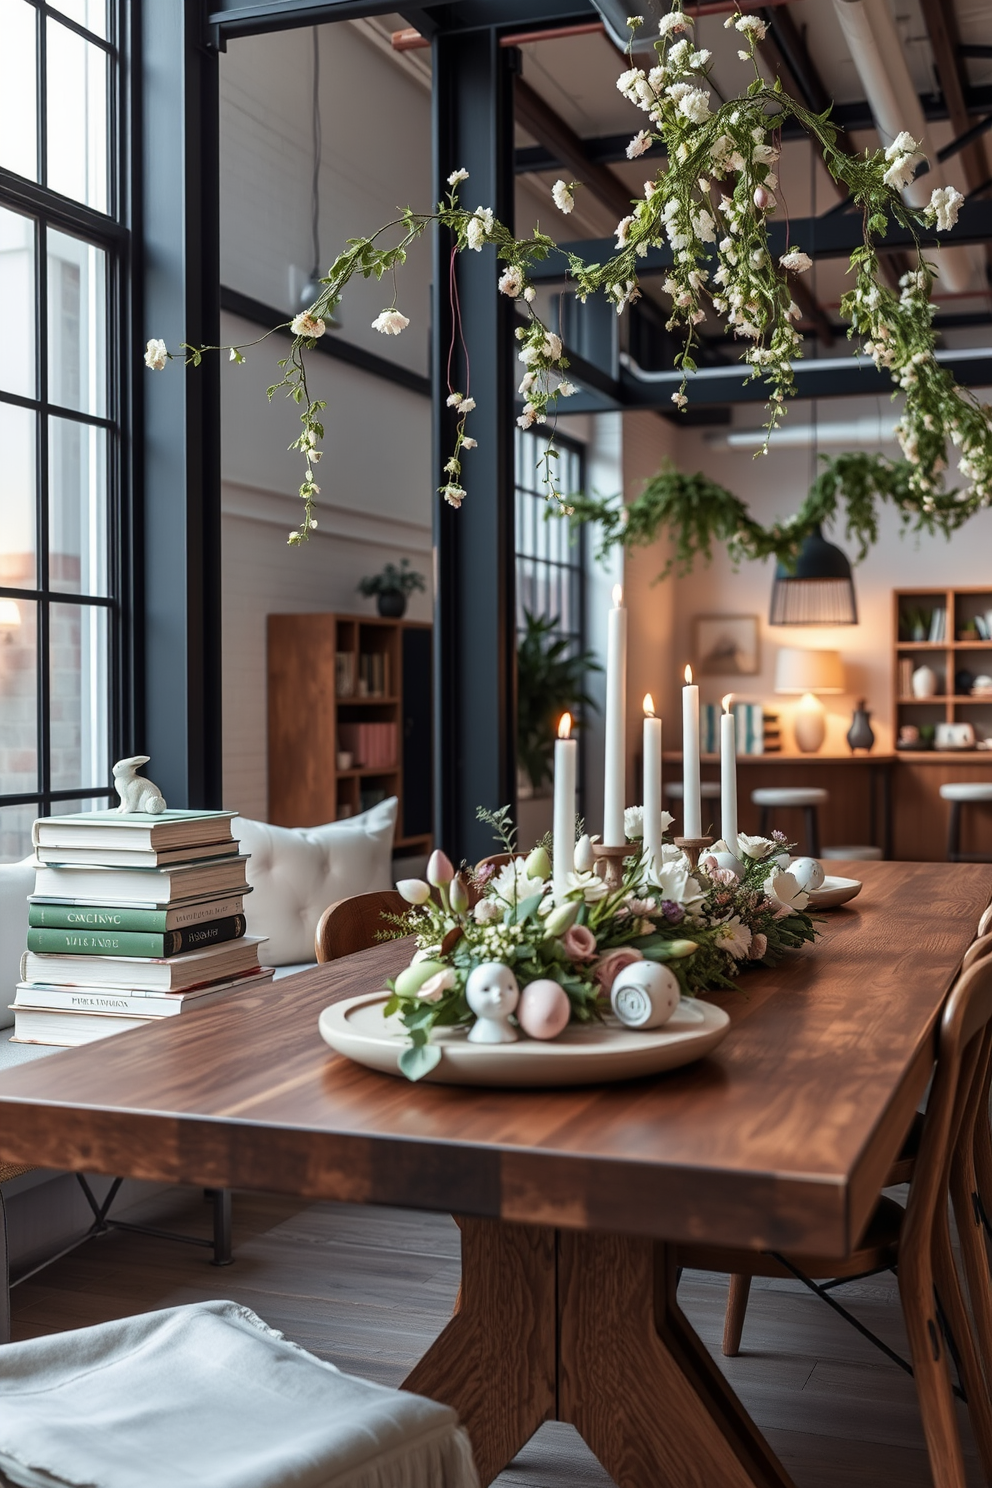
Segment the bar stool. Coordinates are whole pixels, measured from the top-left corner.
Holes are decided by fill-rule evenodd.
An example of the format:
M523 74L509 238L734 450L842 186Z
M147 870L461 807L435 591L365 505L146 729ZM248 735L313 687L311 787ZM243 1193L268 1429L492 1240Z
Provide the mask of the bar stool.
M984 862L989 860L987 855L960 853L961 817L962 806L971 803L992 802L992 783L972 782L952 782L940 786L939 791L941 798L949 802L951 807L948 828L947 860L951 862Z
M810 856L819 857L820 840L818 808L829 800L829 793L826 789L813 787L805 788L795 787L773 788L757 788L751 792L751 801L761 808L759 831L761 835L768 836L771 826L771 812L777 808L802 809L805 817L806 837L806 851Z
M684 781L665 781L664 786L664 793L671 803L681 803L684 798ZM710 781L700 781L700 795L702 800L718 800L720 796L720 786L718 782Z

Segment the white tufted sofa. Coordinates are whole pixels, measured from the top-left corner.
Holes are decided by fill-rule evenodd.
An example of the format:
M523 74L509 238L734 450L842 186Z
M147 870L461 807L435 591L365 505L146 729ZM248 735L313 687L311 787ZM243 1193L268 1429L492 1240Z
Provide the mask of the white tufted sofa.
M398 803L394 797L350 819L309 828L285 828L236 817L231 827L244 852L250 853L246 876L254 891L244 900L248 934L268 936L260 951L261 963L278 968L277 975L287 975L315 963L314 938L318 919L329 905L348 896L391 887L392 847Z

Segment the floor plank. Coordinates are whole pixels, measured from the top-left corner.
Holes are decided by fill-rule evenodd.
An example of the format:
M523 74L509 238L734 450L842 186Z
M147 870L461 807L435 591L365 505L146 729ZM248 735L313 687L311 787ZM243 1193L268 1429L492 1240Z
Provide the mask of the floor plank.
M118 1230L96 1239L12 1291L14 1338L28 1338L143 1311L221 1296L246 1304L295 1341L344 1368L387 1385L397 1385L432 1342L450 1314L459 1283L458 1230L448 1217L334 1204L298 1205L298 1201L266 1195L235 1196L235 1265L212 1268L205 1251ZM931 1488L912 1381L798 1284L755 1280L739 1358L728 1360L719 1354L727 1280L710 1274L685 1273L679 1296L691 1322L801 1488ZM498 1479L499 1488L611 1488L612 1481L571 1427L549 1422ZM906 1351L895 1279L885 1276L845 1287L845 1301L894 1348ZM211 1210L196 1191L180 1190L128 1210L128 1217L209 1235ZM961 1408L970 1487L981 1484L972 1441Z

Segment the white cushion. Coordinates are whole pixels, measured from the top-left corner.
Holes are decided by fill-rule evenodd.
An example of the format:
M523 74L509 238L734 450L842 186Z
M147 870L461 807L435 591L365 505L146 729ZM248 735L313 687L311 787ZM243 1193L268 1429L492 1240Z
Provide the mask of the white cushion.
M977 802L992 801L992 783L978 782L952 782L940 786L939 791L941 797L946 800L961 802Z
M251 855L246 875L254 891L244 900L248 934L268 936L259 950L260 961L268 967L314 961L314 936L320 915L331 903L358 894L391 888L391 853L398 802L395 796L361 814L339 822L305 828L285 828L237 817L231 827L243 850Z
M251 1310L229 1301L213 1301L177 1307L0 1347L0 1478L35 1488L88 1484L106 1488L176 1488L181 1484L231 1488L479 1488L470 1443L453 1410L421 1396L380 1386L341 1372L272 1331Z
M771 807L777 806L786 807L799 807L823 804L829 799L829 792L823 788L782 787L778 788L767 787L753 790L750 797L754 804Z
M0 1029L12 1025L15 1018L8 1005L12 1003L19 976L20 961L25 949L28 926L28 896L34 892L36 861L33 856L17 862L0 865Z

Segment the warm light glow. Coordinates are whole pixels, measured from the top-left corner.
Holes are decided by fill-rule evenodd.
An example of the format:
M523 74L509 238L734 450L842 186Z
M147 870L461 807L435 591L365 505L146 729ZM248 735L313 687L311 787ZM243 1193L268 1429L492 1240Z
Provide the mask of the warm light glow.
M561 740L570 738L572 719L569 712L565 712L561 718L558 727L558 736Z
M684 677L686 685L692 685L692 671L691 666L687 664L684 671Z
M722 700L722 706L725 713L730 713L733 697L732 693L724 696Z
M622 605L623 595L622 585L618 584L613 587L612 596L614 606L618 608Z
M20 610L16 601L9 598L2 598L0 602L0 626L20 626L21 622Z
M655 709L652 696L649 692L644 696L643 705L643 710L646 717L655 717Z

